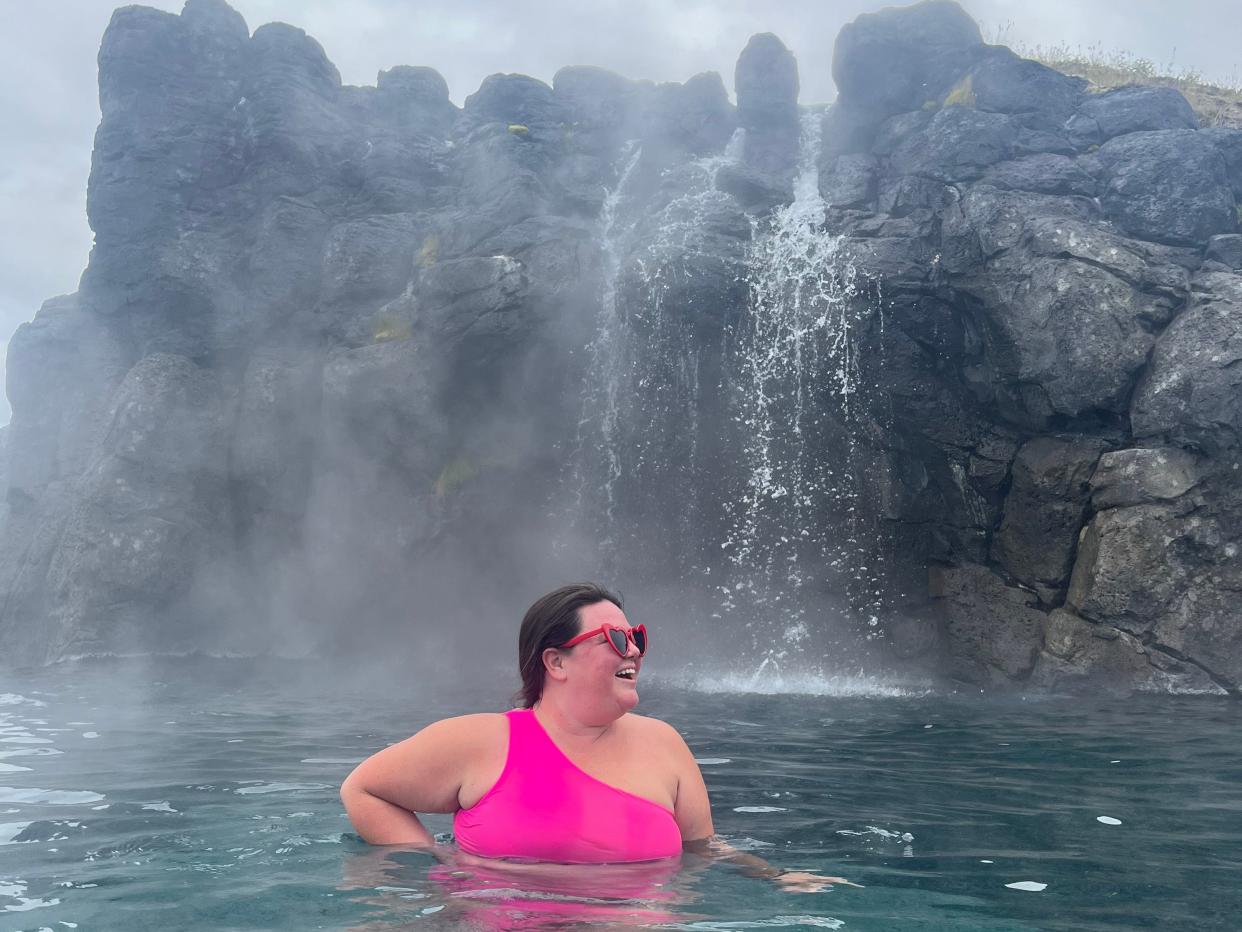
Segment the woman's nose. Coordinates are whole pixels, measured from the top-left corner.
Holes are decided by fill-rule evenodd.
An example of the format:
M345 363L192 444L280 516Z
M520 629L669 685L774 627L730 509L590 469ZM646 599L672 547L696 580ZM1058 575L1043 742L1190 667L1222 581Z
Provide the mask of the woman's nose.
M624 656L627 658L641 656L639 653L636 645L632 638L627 638L626 645L626 651Z

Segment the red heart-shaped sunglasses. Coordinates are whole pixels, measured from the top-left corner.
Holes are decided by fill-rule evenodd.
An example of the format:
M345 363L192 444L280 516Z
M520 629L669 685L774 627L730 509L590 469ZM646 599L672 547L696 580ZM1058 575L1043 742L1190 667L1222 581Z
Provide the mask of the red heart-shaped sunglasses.
M627 628L606 623L590 631L580 634L561 646L562 649L566 649L601 633L605 634L608 643L619 656L625 657L628 651L628 643L632 642L637 650L640 656L645 655L648 643L647 632L644 624Z

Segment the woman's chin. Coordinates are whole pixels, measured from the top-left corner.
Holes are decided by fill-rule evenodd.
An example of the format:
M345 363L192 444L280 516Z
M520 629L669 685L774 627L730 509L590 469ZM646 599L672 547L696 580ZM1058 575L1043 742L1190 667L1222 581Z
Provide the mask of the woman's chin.
M618 695L620 704L628 709L633 707L638 703L639 699L636 684L632 682L621 681L616 688L616 694Z

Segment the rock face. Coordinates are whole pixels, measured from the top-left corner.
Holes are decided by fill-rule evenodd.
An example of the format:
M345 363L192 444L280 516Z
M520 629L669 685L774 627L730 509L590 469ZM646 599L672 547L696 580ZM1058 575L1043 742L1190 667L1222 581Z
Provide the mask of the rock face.
M346 87L316 41L292 26L248 27L222 0L189 0L180 16L132 6L116 12L100 49L101 115L87 200L96 242L78 294L52 299L11 340L7 381L14 421L3 434L4 527L0 540L0 648L34 664L98 652L363 650L409 621L445 640L452 625L599 568L676 616L717 616L744 638L761 614L789 619L779 634L811 650L848 639L899 662L938 660L932 672L992 688L1242 691L1242 472L1241 133L1201 128L1178 93L1137 87L1091 96L1081 82L982 42L977 25L950 0L862 15L839 35L832 65L841 96L827 111L799 106L797 62L775 35L755 35L737 60L735 108L715 73L655 86L585 66L561 69L550 86L524 75L492 74L459 110L432 69L393 67L371 87Z

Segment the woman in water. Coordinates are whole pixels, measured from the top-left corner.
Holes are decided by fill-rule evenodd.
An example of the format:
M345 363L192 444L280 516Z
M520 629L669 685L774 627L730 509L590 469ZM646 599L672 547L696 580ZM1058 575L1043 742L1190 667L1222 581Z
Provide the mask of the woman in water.
M673 857L685 850L735 862L747 874L770 878L790 891L813 892L843 881L807 872L781 870L715 839L708 794L696 760L678 732L666 723L630 713L638 701L636 684L647 647L646 627L629 625L618 597L593 583L562 587L535 602L524 616L519 633L519 664L522 681L521 707L510 712L473 714L442 720L365 760L345 779L340 794L354 828L369 844L435 846L435 841L415 813L454 813L453 831L461 851L481 857L572 863L640 862Z

